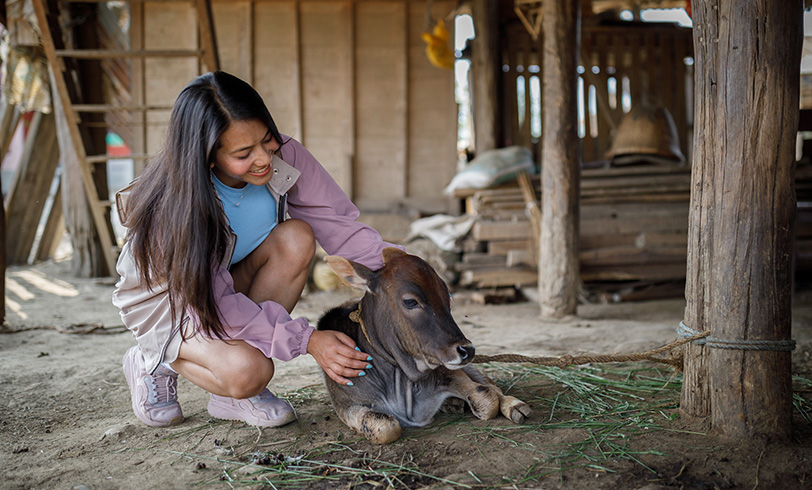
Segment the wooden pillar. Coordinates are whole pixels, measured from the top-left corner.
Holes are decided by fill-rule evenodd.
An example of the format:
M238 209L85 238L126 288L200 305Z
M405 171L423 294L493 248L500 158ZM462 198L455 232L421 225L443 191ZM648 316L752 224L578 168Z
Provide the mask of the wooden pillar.
M5 206L2 199L0 199L0 278L2 278L2 283L0 283L0 325L4 324L6 312L5 305L5 283L6 261L6 244ZM0 178L0 186L2 185L2 181Z
M54 92L52 96L53 112L56 124L57 138L63 170L61 174L62 204L66 226L70 235L73 249L71 261L72 273L78 277L97 277L102 275L105 268L103 254L99 252L96 246L98 238L91 214L81 175L79 157L70 134L70 126L59 96ZM49 69L52 88L56 86L53 69Z
M68 226L71 231L71 240L75 250L87 247L91 256L91 260L85 260L75 253L71 257L73 269L80 277L98 277L115 275L115 270L110 270L104 259L104 246L98 235L103 233L114 237L111 219L111 207L105 206L101 211L106 229L96 229L89 206L96 204L89 204L82 208L87 215L79 217L76 212L67 214ZM76 59L76 74L79 93L74 102L94 104L104 104L103 75L102 63L97 60L88 60ZM74 47L78 49L99 49L100 45L96 28L98 21L98 6L94 4L70 4L70 18L78 22L73 31ZM85 155L106 155L106 126L103 113L88 113L80 115L79 124L85 148ZM95 193L95 198L103 202L110 199L107 177L107 162L91 164ZM91 223L90 233L87 237L87 241L77 242L84 239L82 233L74 233L74 228L82 229L86 221ZM79 173L78 169L74 170L66 164L62 175L72 171ZM82 179L76 179L76 184L82 186Z
M200 41L201 48L203 49L203 60L207 71L215 71L220 70L220 65L219 54L217 48L215 29L212 12L211 0L197 0L196 3L198 18Z
M761 436L788 440L791 428L791 368L789 351L735 349L744 341L767 341L766 348L781 349L791 337L792 261L795 211L794 174L794 146L798 120L800 55L802 35L802 1L796 0L789 3L757 0L743 4L729 0L697 1L693 4L696 86L695 158L690 220L686 325L697 331L709 330L714 340L705 347L689 346L682 406L685 413L705 414L709 405L713 429L721 435L739 438Z
M580 39L580 9L578 1L564 0L545 0L542 5L543 17L544 54L542 99L543 103L542 166L542 222L540 238L539 295L542 317L561 317L575 313L577 287L579 276L579 229L580 152L577 131L576 105L577 63Z
M16 232L6 245L7 264L14 265L26 264L34 244L37 230L49 193L59 160L59 151L53 114L45 114L36 112L30 123L18 170L7 198L6 222L8 227Z
M146 106L146 95L145 91L146 83L146 75L145 61L143 57L137 57L130 60L131 71L130 86L131 103L135 106ZM130 2L130 49L135 51L144 49L144 2ZM132 138L130 144L132 154L147 154L147 117L145 111L131 111L130 115L132 119ZM144 169L145 159L133 159L133 166L134 176L140 176Z
M472 64L473 82L473 108L475 148L477 154L498 147L498 132L499 124L498 109L499 103L498 78L501 74L501 65L499 57L498 40L498 2L493 0L472 0L472 15L474 24L475 34Z
M8 105L4 97L0 102L0 162L5 157L12 138L20 119L20 114L16 107ZM6 239L5 206L3 200L0 198L0 278L3 280L0 283L0 325L5 321L5 275L7 263L6 254Z

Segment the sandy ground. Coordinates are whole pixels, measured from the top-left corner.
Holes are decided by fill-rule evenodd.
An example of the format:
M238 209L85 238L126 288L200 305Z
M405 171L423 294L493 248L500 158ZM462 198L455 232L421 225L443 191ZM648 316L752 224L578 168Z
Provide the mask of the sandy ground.
M0 335L0 465L3 475L0 488L180 488L202 483L218 488L245 485L261 487L266 480L249 472L289 458L321 456L325 475L334 475L335 480L301 480L302 488L452 487L559 488L739 488L812 487L812 427L796 413L792 442L727 443L707 434L708 421L680 418L673 406L659 412L668 417L667 430L637 436L633 443L655 450L636 458L606 458L597 469L578 464L569 469L559 461L560 469L545 477L538 471L545 463L544 449L582 438L582 430L549 428L542 431L499 432L512 430L508 420L478 421L468 414L461 417L441 414L429 428L406 430L403 441L381 448L361 440L333 415L316 363L308 356L279 364L271 388L290 397L300 420L284 428L259 430L243 424L210 420L206 411L207 393L185 381L180 381L180 400L187 419L177 427L157 429L144 426L132 414L128 389L121 368L122 355L134 342L109 300L114 281L72 278L67 261L55 261L7 271L6 333ZM580 306L576 317L554 322L538 320L538 306L533 302L487 306L469 303L461 293L455 303L454 315L466 335L475 342L479 354L518 353L533 355L640 352L672 341L684 310L684 300ZM796 373L812 378L812 293L798 293L794 308L793 337L799 342L792 362ZM551 384L538 384L529 378L510 383L510 393L525 399L535 408L529 424L553 422L552 410L546 409L559 391ZM307 293L293 314L315 321L323 312L348 298L345 292ZM391 462L419 469L395 480L362 472ZM356 474L340 468L356 468Z

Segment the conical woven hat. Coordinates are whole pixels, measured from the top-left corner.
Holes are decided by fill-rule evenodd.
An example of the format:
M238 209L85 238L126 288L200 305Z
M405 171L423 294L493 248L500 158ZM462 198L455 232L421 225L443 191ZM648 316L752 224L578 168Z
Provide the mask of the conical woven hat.
M682 163L686 160L680 148L675 123L667 108L647 106L643 104L639 104L634 106L630 112L625 115L617 129L614 141L606 156L617 164L630 163L634 161L645 160L647 156L657 157L657 160L671 161L675 163ZM641 158L635 160L636 155Z

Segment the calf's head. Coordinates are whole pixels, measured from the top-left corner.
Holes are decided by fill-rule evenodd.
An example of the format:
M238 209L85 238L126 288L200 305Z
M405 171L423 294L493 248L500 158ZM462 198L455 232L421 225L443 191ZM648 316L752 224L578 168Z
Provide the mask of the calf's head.
M364 266L336 256L330 256L325 259L345 284L366 291L361 303L365 334L374 347L380 347L409 373L411 367L422 373L442 365L450 369L458 369L471 362L474 356L474 346L462 333L450 313L450 295L445 283L428 263L416 256L408 254L396 248L387 248L383 250L384 267L375 273Z

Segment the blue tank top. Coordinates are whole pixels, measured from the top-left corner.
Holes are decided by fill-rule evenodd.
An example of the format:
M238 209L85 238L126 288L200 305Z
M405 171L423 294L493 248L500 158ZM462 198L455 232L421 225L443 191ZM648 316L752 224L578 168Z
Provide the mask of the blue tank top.
M243 259L260 245L270 233L276 224L276 203L267 186L259 186L248 184L242 188L233 188L224 184L212 173L212 180L221 200L230 227L237 236L235 251L232 257L230 265L235 264Z

